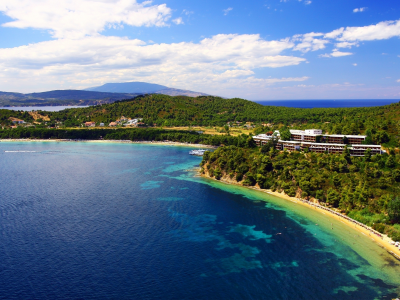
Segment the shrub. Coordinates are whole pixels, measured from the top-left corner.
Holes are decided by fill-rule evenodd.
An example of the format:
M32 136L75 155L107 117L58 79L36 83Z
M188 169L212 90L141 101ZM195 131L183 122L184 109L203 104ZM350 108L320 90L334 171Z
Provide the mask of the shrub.
M384 233L385 231L386 225L381 223L374 223L372 226L373 229L381 233Z
M237 173L236 176L236 181L239 182L243 179L243 174L241 173Z

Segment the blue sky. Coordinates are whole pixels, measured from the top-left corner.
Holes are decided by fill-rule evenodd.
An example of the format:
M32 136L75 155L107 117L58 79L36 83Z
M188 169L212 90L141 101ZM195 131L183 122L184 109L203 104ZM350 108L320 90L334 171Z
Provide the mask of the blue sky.
M201 0L183 1L179 0L138 2L134 0L1 0L0 5L0 91L19 92L32 92L59 89L80 89L112 82L143 81L228 97L239 97L252 100L307 99L400 99L400 1L291 0L215 1Z

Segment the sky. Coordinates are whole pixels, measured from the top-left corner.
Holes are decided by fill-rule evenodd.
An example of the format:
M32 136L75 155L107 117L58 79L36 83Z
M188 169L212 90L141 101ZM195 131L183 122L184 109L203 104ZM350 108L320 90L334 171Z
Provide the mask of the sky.
M334 0L254 0L250 1L206 0L164 0L146 1L124 0L0 0L0 91L28 93L60 89L83 89L108 83L138 81L165 85L172 88L185 89L229 98L236 97L252 100L343 99L400 99L400 0Z

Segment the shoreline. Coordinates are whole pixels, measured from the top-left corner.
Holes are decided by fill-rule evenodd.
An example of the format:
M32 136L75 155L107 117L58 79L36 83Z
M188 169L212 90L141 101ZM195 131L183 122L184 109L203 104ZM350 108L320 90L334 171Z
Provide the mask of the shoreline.
M217 182L221 182L228 185L234 185L265 193L290 202L301 205L309 209L313 209L317 211L321 214L324 214L336 220L341 222L347 226L368 237L373 241L379 246L387 251L392 257L400 262L400 248L397 248L392 242L394 243L394 241L386 235L380 233L376 231L370 227L355 220L354 220L347 216L338 212L336 212L324 206L299 198L289 196L284 193L274 192L268 189L263 189L254 186L250 187L244 186L234 181L223 177L219 180L209 176L208 174L201 174L199 171L199 176L205 178L213 180Z
M386 235L380 233L371 228L366 225L354 220L347 216L321 205L300 198L287 196L284 192L280 193L267 189L262 189L256 186L250 187L244 186L230 179L223 177L219 180L209 176L208 174L202 174L197 170L199 176L229 185L234 185L265 193L296 204L299 204L310 209L321 210L319 212L327 215L332 218L337 220L361 233L367 237L369 237L378 245L383 248L400 262L400 249L391 244L394 241ZM166 146L179 146L197 148L202 148L215 149L219 147L209 145L199 144L193 144L181 142L163 141L142 141L120 140L96 140L74 139L0 139L0 142L76 142L99 143L135 144L159 145Z
M201 148L216 149L216 146L201 144L194 144L182 142L162 141L142 141L120 140L97 140L75 139L0 139L0 142L77 142L98 143L102 143L137 144L159 145L168 146L183 146L188 147Z

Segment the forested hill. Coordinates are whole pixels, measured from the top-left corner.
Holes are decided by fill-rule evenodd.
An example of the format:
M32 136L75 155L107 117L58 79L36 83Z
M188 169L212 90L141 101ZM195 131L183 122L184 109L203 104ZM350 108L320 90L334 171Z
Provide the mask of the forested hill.
M223 126L230 122L252 122L259 126L263 123L270 123L269 128L264 129L276 129L283 125L289 126L294 129L319 128L331 134L346 134L344 135L367 133L375 137L374 142L381 143L387 143L391 140L391 146L397 146L400 134L400 104L396 103L386 106L358 108L318 108L308 109L266 106L254 102L236 98L231 99L209 96L203 96L194 98L183 96L170 96L158 94L137 96L133 99L120 101L109 104L98 105L85 108L70 109L58 112L47 112L42 114L48 115L53 123L61 122L67 127L81 126L82 123L89 121L108 123L116 120L123 116L127 118L143 118L143 122L151 126L186 126L190 125L213 126ZM0 112L0 120L4 119ZM20 117L17 112L15 117ZM10 113L6 113L8 118Z
M313 123L325 130L332 133L356 134L369 126L373 128L387 130L391 127L392 134L397 132L400 108L399 103L378 107L354 108L318 108L308 109L266 106L261 105L254 102L236 98L230 99L208 96L194 98L182 96L170 96L154 94L152 95L140 96L135 99L117 102L110 104L79 109L75 109L53 114L53 117L65 120L71 118L81 121L101 121L105 122L113 121L122 116L130 118L142 117L145 123L161 125L213 125L222 126L231 121L259 122L290 125L295 124L299 126Z

